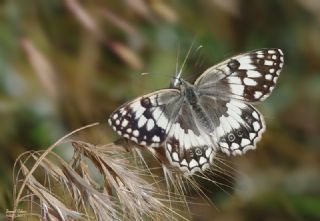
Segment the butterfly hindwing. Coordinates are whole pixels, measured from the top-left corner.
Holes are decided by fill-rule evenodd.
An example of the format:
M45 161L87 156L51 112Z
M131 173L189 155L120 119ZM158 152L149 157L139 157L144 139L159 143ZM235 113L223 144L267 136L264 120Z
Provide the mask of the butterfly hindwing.
M248 102L257 102L266 99L271 93L276 83L283 65L283 52L279 49L261 49L239 55L226 60L208 69L196 80L195 84L199 89L200 93L210 95L217 97L223 97L239 99Z
M254 108L250 105L244 103L237 100L231 100L226 104L227 110L219 119L215 132L216 141L219 147L224 153L228 154L236 155L240 155L246 152L247 150L256 148L256 142L260 140L261 136L265 129L264 119L260 113Z
M218 99L214 97L205 95L200 97L199 102L203 109L210 118L214 127L214 131L210 132L213 142L219 149L228 154L233 154L233 155L245 153L249 149L254 149L256 143L260 138L265 127L263 118L257 110L250 105L235 99Z
M211 140L209 133L200 125L199 120L195 116L195 111L187 103L183 103L178 114L176 118L173 122L169 133L165 142L166 154L168 158L172 164L179 167L183 171L190 174L196 171L202 171L206 169L212 163L213 157L215 153L215 148Z

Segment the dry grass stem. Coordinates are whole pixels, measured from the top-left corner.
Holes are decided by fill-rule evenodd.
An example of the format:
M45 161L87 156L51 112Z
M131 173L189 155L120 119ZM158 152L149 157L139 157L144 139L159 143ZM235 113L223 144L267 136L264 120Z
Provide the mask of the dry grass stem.
M80 130L97 124L93 124L70 133L51 146L46 151L32 152L26 152L17 159L14 170L14 210L7 214L13 219L20 216L35 216L43 220L174 220L186 220L191 215L188 206L191 200L185 195L191 187L200 191L199 185L191 177L187 177L172 168L158 155L154 153L152 160L143 148L134 145L126 140L122 140L105 145L97 145L77 140L64 141L69 136ZM66 160L52 150L62 143L68 144L75 151L71 160ZM152 168L150 164L158 164Z

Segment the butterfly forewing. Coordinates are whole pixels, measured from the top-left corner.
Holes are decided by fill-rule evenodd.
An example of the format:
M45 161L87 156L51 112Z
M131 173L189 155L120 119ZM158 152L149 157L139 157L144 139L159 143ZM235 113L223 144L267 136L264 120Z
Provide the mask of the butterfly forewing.
M158 147L163 143L166 138L172 123L171 118L177 113L180 96L180 92L175 89L163 89L147 95L140 97L135 100L124 105L116 110L110 117L108 121L112 127L119 135L129 139L141 145L146 145L150 147Z
M240 99L249 102L254 102L263 100L270 95L276 83L283 65L283 52L279 49L260 49L236 56L226 60L208 69L196 80L195 84L199 89L200 93L222 98L224 97Z

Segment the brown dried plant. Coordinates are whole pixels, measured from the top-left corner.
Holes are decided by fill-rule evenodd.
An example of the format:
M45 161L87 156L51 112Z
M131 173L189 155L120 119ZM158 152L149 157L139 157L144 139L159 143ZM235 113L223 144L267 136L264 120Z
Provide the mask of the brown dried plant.
M93 124L75 131L59 140L45 151L27 152L21 155L17 160L14 169L14 200L13 211L6 213L13 220L19 217L33 216L43 220L169 220L185 219L172 205L172 203L184 203L179 196L171 194L170 199L161 187L159 178L145 167L132 162L134 157L129 156L137 155L121 146L114 143L98 146L85 142L74 140L66 142L65 139L78 131L97 124ZM74 149L74 155L71 161L67 161L51 150L65 142ZM90 170L88 162L99 172L98 176L94 176L94 171ZM97 177L101 178L99 183Z
M97 145L77 140L65 140L78 131L98 125L95 123L74 131L57 141L45 151L27 152L21 155L16 161L14 169L14 188L13 195L14 201L13 210L7 212L7 216L13 220L19 217L36 217L41 220L173 220L187 220L191 215L188 206L192 201L187 193L191 189L195 190L203 197L207 197L194 178L209 180L219 186L220 184L211 180L209 175L197 174L193 176L186 176L168 165L165 158L161 157L162 155L151 150L153 156L152 163L156 162L159 166L151 167L145 154L146 150L126 140L121 139L116 142L104 145ZM52 150L62 144L73 148L74 154L71 160L67 161ZM209 173L220 174L216 172L227 174L220 167L210 169Z

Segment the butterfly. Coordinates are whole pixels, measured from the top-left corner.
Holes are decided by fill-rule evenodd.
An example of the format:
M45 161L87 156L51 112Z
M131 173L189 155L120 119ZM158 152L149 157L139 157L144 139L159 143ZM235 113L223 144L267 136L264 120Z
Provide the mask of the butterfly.
M262 115L251 105L267 98L273 90L283 66L284 60L282 49L266 48L256 50L229 58L209 68L197 78L193 84L186 81L180 77L181 73L174 78L170 88L158 90L140 97L123 105L111 114L108 122L114 130L121 136L131 140L140 145L150 148L164 148L166 156L170 163L186 173L192 174L197 171L205 171L212 163L217 152L221 151L228 155L240 155L256 147L256 142L260 140L262 134L265 130L265 123Z

